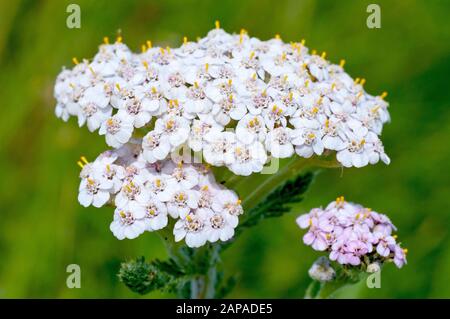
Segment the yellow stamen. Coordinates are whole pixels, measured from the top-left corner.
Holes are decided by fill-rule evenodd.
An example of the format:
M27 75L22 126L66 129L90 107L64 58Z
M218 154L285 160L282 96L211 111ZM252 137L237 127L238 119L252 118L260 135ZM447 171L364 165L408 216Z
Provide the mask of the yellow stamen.
M354 82L356 84L358 84L360 82L360 78L359 77L355 79Z
M220 22L221 21L217 20L215 22L215 27L216 29L220 29Z
M190 215L187 215L186 218L187 221L190 222L192 221L192 219Z
M170 120L166 122L166 127L167 129L171 129L173 128L175 123L174 122L173 120Z
M309 86L309 79L305 80L305 83L304 84L306 88Z
M360 85L362 86L366 83L366 79L364 77L362 80L361 78Z
M388 94L385 90L380 96L381 99L385 99L383 98L387 97Z
M148 69L148 62L147 61L143 61L142 64L144 65L145 69Z
M116 42L118 43L122 43L123 38L122 37L120 34L118 37L117 35Z
M147 51L147 48L145 44L144 43L141 47L142 54L143 53Z
M346 60L345 59L341 59L339 64L341 68L343 68L346 62Z
M371 110L372 113L376 113L380 108L380 106L378 105Z
M196 80L194 83L194 87L197 88L199 87L198 83Z
M209 69L209 65L207 62L205 65L205 70L207 73Z
M327 58L326 57L326 52L324 52L326 51L322 52L321 57L323 59Z
M106 35L104 38L103 36L103 40L104 44L109 44L109 39Z
M81 156L80 158L82 161L83 162L86 164L88 164L89 163L86 158L85 156Z
M183 38L183 43L186 44L187 44L188 40L188 39L185 35Z
M253 50L250 54L250 59L253 59L255 55L255 53Z
M336 198L336 202L337 204L342 203L345 201L344 196L339 196L341 197Z
M75 56L74 58L73 56L72 61L75 65L79 64L79 62L77 58Z
M408 253L408 249L404 248L406 249L403 249L403 251L406 255Z
M121 91L121 87L120 87L119 83L115 83L117 84L115 85L118 90Z
M83 168L84 166L84 165L81 161L77 161L77 165L81 167L79 168Z
M148 40L147 39L146 44L148 49L152 48L152 41Z
M240 205L242 201L241 199L238 199L236 203L238 205Z
M151 88L151 92L154 94L158 93L157 92L157 90L154 86Z
M334 90L336 86L336 83L332 83L331 88L331 90Z
M311 52L312 55L316 55L317 54L317 50L313 49Z
M304 46L306 42L305 38L304 40L303 38L300 43L302 47L303 46Z
M281 37L278 33L276 34L275 35L275 39L280 40L281 38Z
M160 179L156 179L155 182L156 186L159 187L161 186L161 180Z

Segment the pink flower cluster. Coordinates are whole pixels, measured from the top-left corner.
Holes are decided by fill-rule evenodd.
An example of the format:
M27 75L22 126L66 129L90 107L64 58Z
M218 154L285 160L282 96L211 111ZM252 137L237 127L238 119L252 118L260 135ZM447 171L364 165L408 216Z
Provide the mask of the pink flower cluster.
M400 244L396 240L397 236L392 234L397 229L386 215L375 212L358 204L346 202L343 197L338 197L335 201L331 202L325 209L319 208L312 209L309 213L302 215L297 218L297 224L303 229L308 228L308 232L303 236L303 242L307 245L318 251L330 251L329 259L345 265L359 266L362 263L393 261L398 268L400 268L407 263L406 258L407 250L401 248Z

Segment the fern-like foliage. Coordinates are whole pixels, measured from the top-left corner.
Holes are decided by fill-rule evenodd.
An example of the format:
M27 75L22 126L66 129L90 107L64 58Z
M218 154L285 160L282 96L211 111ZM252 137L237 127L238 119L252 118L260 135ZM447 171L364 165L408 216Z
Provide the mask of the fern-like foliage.
M143 295L155 290L161 290L171 292L177 292L186 282L185 275L181 269L179 269L175 262L171 259L164 261L155 260L151 262L146 262L144 257L122 263L118 275L119 279L131 290L136 293Z

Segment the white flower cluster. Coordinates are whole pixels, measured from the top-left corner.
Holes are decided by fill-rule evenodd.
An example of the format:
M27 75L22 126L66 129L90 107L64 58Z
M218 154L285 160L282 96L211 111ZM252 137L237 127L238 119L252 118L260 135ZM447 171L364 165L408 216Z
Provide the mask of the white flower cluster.
M364 91L364 79L353 80L343 69L344 61L336 66L325 59L325 54L318 55L305 47L304 42L286 44L278 36L265 42L250 36L243 30L238 34L228 34L218 26L205 37L193 42L187 40L178 48L153 47L149 41L139 54L133 54L120 38L112 44L106 39L93 59L79 62L75 59L76 66L71 70L65 69L59 74L55 88L56 114L64 120L76 115L80 126L87 124L89 130L105 135L107 144L117 149L132 139L134 129L145 128L145 135L142 143L144 159L151 163L168 158L169 153L186 143L194 152L202 152L204 159L211 165L228 167L234 174L246 176L261 171L269 156L286 159L295 153L304 158L334 151L339 162L346 167L360 167L381 161L390 163L379 137L384 123L389 121L388 105L384 100L385 95L371 96Z
M115 206L114 219L110 226L111 231L119 239L132 239L147 231L155 231L166 227L169 222L169 216L177 220L174 226L173 233L176 241L184 240L189 247L198 247L203 245L207 242L226 241L234 235L234 230L238 224L239 215L244 213L237 195L220 184L216 183L213 175L206 166L199 164L192 164L175 163L171 160L160 161L150 164L146 160L139 144L128 143L120 148L102 153L95 161L89 162L83 157L79 163L82 168L80 175L81 179L78 200L84 206L91 206L100 207L108 203Z

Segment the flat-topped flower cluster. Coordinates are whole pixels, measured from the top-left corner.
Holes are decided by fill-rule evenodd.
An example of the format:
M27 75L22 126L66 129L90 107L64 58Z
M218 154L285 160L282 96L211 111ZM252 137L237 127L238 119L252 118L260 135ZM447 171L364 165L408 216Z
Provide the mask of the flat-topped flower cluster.
M379 138L384 123L389 121L388 105L381 96L372 96L364 91L364 79L352 79L343 69L344 60L338 66L326 60L324 55L308 51L303 42L286 44L278 36L265 42L250 36L243 30L238 34L229 34L218 27L196 42L185 39L179 48L152 47L150 42L143 46L141 54L135 54L118 38L114 44L106 40L92 60L74 61L76 65L72 70L64 69L58 76L54 92L57 100L56 115L64 120L76 115L80 126L86 124L89 130L105 135L107 144L118 149L133 137L142 136L143 157L149 164L166 159L171 152L186 144L195 152L201 152L206 162L215 166L227 166L234 174L246 176L261 171L269 156L276 158L286 158L297 154L304 158L336 151L337 160L345 167L360 167L381 161L390 163Z
M110 226L111 231L119 239L132 239L147 231L157 231L169 225L169 217L176 219L173 230L176 242L185 239L186 244L190 247L198 247L203 245L207 242L225 241L231 238L238 223L239 216L243 210L237 195L216 182L213 175L207 167L201 164L191 164L175 163L171 160L160 161L150 164L144 159L144 155L139 144L128 143L120 148L102 153L95 161L89 162L83 157L80 163L83 167L80 174L81 180L78 199L83 206L91 206L100 207L106 204L111 204L115 206L114 219Z
M381 264L387 261L393 261L399 269L406 263L406 256L407 250L401 248L400 244L396 240L397 236L392 233L397 230L387 216L376 212L357 204L346 202L343 197L339 197L328 205L325 209L317 208L312 209L309 213L298 217L297 222L300 227L309 231L302 237L305 244L311 246L314 250L330 252L329 259L337 262L343 265L357 266L363 263L367 266L373 263L377 263Z

